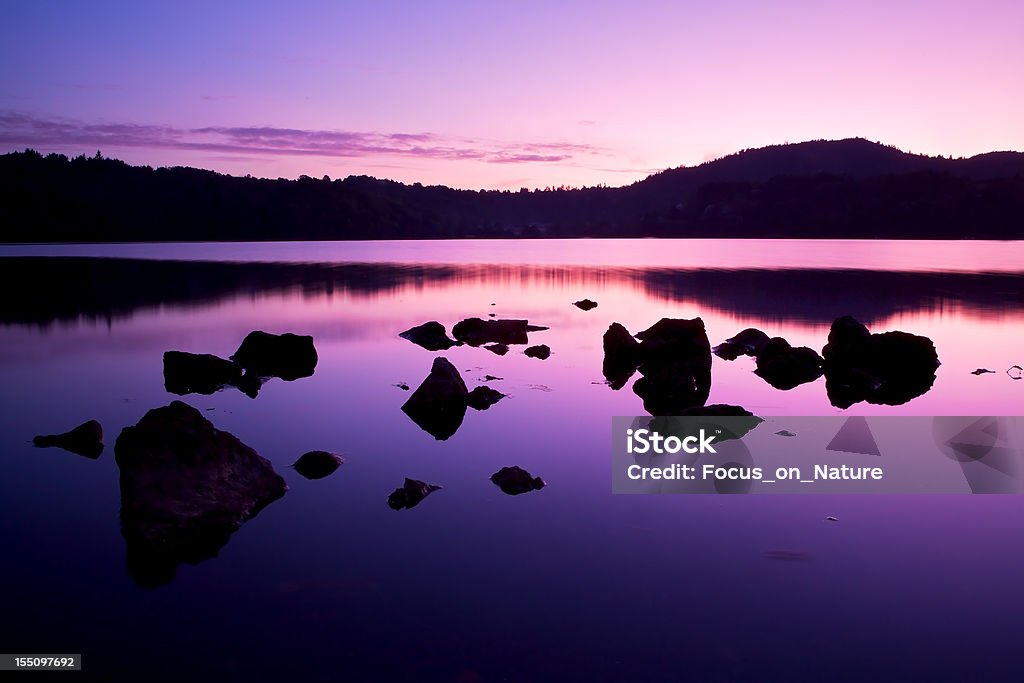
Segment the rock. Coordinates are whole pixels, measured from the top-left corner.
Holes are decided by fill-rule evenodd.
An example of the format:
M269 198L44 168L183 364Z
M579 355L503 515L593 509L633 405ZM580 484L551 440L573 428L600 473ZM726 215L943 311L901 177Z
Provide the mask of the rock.
M230 433L218 430L194 408L180 401L175 401L167 406L151 410L135 425L123 429L115 444L115 458L120 471L121 511L122 534L127 541L128 571L140 585L152 587L170 582L180 562L194 564L215 556L239 527L265 507L285 494L288 487L269 462Z
M527 471L517 466L503 467L489 478L504 492L509 495L516 495L542 489L546 485L543 479L539 477L534 477Z
M637 380L633 388L634 392L643 399L645 409L653 415L676 415L685 409L704 405L709 397L711 382L711 361L710 346L702 319L664 319L635 336L641 340L638 350L640 359L639 370L643 377Z
M789 390L802 384L816 380L823 374L822 359L816 351L807 347L792 347L784 338L774 337L762 345L756 357L757 367L755 373L776 389Z
M484 377L483 381L487 382L492 381L498 380L502 380L505 378L495 376L488 374Z
M706 406L698 406L687 408L670 417L653 417L648 428L664 435L675 435L682 438L698 433L702 429L707 433L715 434L718 442L741 438L764 421L764 420L740 406L725 404L714 404Z
M929 338L904 332L869 333L867 328L849 316L835 320L831 328L827 345L822 349L827 394L832 405L845 409L860 401L884 405L900 405L928 391L934 383L936 371L940 364L934 344Z
M585 311L591 310L597 307L598 303L592 300L588 299L584 299L579 301L574 302L573 305Z
M684 416L732 417L755 417L751 412L740 406L725 404L714 404L710 405L687 408L678 414ZM764 420L757 418L759 422Z
M827 518L826 516L826 521L835 522L839 521L838 520L836 517L832 516L828 516Z
M104 448L102 427L97 420L90 420L65 433L50 435L38 435L33 438L33 444L39 448L57 447L81 456L93 459L99 458Z
M449 338L441 322L431 321L411 328L399 334L400 337L408 340L430 351L446 350L460 343Z
M231 358L245 370L246 374L262 378L275 377L290 381L313 375L318 359L312 337L287 333L279 335L270 334L262 331L255 331L246 336L239 348Z
M478 386L469 392L467 399L468 406L476 410L485 410L499 401L507 395L486 386Z
M443 487L436 485L428 484L422 481L406 478L402 487L398 488L389 495L388 504L393 510L408 509L414 507L418 504L428 495L434 491L441 489Z
M233 362L211 354L196 354L174 350L163 353L163 364L164 384L166 391L179 395L194 393L208 395L223 389L227 386L238 386L242 379L242 368Z
M604 354L603 367L603 373L609 385L614 391L622 388L634 374L640 362L639 342L632 336L624 326L617 322L611 324L603 336L602 342Z
M497 355L502 356L509 352L509 347L505 344L496 343L484 346L485 349Z
M404 391L408 391L410 389L409 385L403 382L392 385Z
M489 343L507 344L528 344L528 332L546 330L546 327L535 326L529 325L527 320L502 319L490 320L485 320L478 318L470 318L459 322L453 328L452 333L456 340L466 343L472 346L478 346Z
M975 375L988 374L990 373L995 375L995 371L989 369L979 368L969 373Z
M429 375L403 405L401 409L419 426L438 440L445 440L451 437L461 425L467 409L469 392L458 370L444 357L436 357Z
M760 350L769 340L768 334L754 328L747 328L715 347L712 352L725 360L734 360L741 355L756 356Z
M308 452L302 455L292 466L300 475L308 479L320 479L328 476L334 472L345 462L340 455L320 450Z
M551 354L550 348L546 345L535 345L527 348L524 352L526 356L543 360L547 359Z
M797 433L787 430L781 430L774 433L779 436L788 437L795 437Z

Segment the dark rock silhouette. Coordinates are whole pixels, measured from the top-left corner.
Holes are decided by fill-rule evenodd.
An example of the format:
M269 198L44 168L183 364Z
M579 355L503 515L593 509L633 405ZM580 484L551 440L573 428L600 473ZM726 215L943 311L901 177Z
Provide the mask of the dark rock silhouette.
M886 405L901 405L927 392L933 385L936 371L940 364L934 344L929 338L900 331L873 334L863 325L848 315L833 321L826 346L822 352L828 397L833 406L845 409L858 402Z
M122 534L126 540L128 571L140 586L154 587L172 581L178 563L197 563L215 556L239 527L265 507L285 494L288 487L269 462L230 433L218 430L194 408L180 401L175 401L167 406L151 410L135 425L123 429L115 444L115 456L120 472Z
M244 340L231 359L243 368L247 374L262 378L276 377L289 381L313 375L318 359L312 337L287 333L276 335L260 331L252 331Z
M643 399L645 410L654 415L674 415L688 408L705 405L709 395L711 384L711 358L710 347L702 318L691 319L674 319L664 318L651 327L635 335L641 340L638 350L640 361L638 369L643 376L634 383L633 391Z
M436 321L431 321L411 328L399 334L400 337L408 340L430 351L446 350L460 343L449 338L443 325Z
M406 478L402 487L398 488L389 495L388 500L388 506L395 510L408 509L416 506L428 495L433 492L442 488L438 485L428 484L422 481Z
M777 389L790 390L802 384L816 380L823 374L822 359L816 351L807 347L793 347L783 338L775 337L763 344L756 355L757 366L755 373Z
M604 353L603 368L603 373L612 389L617 390L623 387L634 374L640 362L639 342L632 336L624 326L616 322L611 324L603 336L602 344Z
M989 374L995 374L995 371L988 369L983 368L979 368L969 373L974 375Z
M81 456L93 459L99 458L104 448L102 427L97 420L90 420L65 433L50 435L38 435L33 438L33 444L39 448L57 447Z
M585 311L591 310L597 307L598 303L592 300L588 299L584 299L579 301L574 302L573 305Z
M551 356L551 349L546 345L541 344L529 347L525 349L524 354L529 357L545 360Z
M433 360L431 371L427 377L402 406L402 410L421 428L439 440L445 440L451 437L461 425L467 409L469 392L458 370L446 358L438 357Z
M542 478L533 476L527 471L517 466L503 467L489 478L505 493L509 495L517 495L541 489L546 485Z
M467 403L469 407L478 410L485 410L499 401L507 395L486 386L481 385L470 391L467 397Z
M501 356L506 355L509 351L509 347L505 344L495 343L484 346L485 349L497 355Z
M768 335L755 328L747 328L713 348L713 353L725 360L734 360L741 355L756 356L760 350L769 340Z
M239 386L242 381L242 369L238 364L211 354L196 354L174 350L163 353L163 363L164 385L167 392L179 395L185 395L193 393L208 395L221 390L228 386Z
M292 465L296 472L308 479L319 479L327 477L338 469L344 463L344 459L339 455L332 453L318 450L305 453Z
M478 318L470 318L461 321L453 327L452 333L456 340L475 346L491 343L506 344L528 344L528 332L546 330L546 327L530 325L527 320L504 319L486 320Z
M714 404L710 405L692 407L680 411L679 416L696 416L719 417L756 417L751 412L740 406L725 404ZM756 418L759 422L764 421L760 418Z
M649 428L664 435L676 435L682 438L698 433L702 428L707 433L714 434L718 442L741 438L764 421L764 420L742 407L728 404L712 404L712 405L692 407L679 411L677 415L668 417L653 417L649 423Z

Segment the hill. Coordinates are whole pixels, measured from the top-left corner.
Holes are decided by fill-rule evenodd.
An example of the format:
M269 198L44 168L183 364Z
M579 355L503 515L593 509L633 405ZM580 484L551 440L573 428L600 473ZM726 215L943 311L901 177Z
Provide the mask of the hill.
M113 159L42 155L30 150L0 156L0 242L92 241L389 239L544 236L573 237L716 237L953 238L1024 239L1024 153L995 152L964 159L920 156L857 138L782 145L744 151L698 166L669 169L626 187L518 191L470 191L354 176L341 180L302 178L293 181L235 177L197 169L135 167Z

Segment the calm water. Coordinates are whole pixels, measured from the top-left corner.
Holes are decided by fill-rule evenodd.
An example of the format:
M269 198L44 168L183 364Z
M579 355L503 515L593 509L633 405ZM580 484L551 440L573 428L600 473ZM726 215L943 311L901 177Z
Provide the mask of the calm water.
M1024 360L1024 243L717 241L592 241L48 246L0 247L0 388L2 403L0 505L4 618L0 619L0 652L83 652L87 680L509 681L1018 680L1018 638L1024 623L1024 504L1017 496L612 496L608 463L611 416L644 414L641 401L628 387L616 392L603 383L601 336L611 321L638 332L663 317L703 317L713 345L749 325L820 350L833 318L852 313L876 331L899 329L932 337L942 362L933 390L903 406L831 407L821 379L783 393L753 375L753 360L714 361L710 403L740 404L760 415L1018 415L1024 402L1024 385L1003 372ZM312 378L269 381L255 400L233 390L182 399L273 462L291 490L236 532L214 560L179 567L173 582L156 589L138 588L125 569L113 444L121 429L176 398L163 389L162 353L172 349L229 356L252 329L314 335L320 361ZM509 397L485 412L471 411L453 438L437 442L399 410L409 395L396 384L419 385L437 354L455 363L471 388L489 374ZM547 361L466 346L434 354L396 336L400 331L432 319L446 324L490 313L551 327L530 337L554 351ZM107 450L95 461L28 443L34 434L61 432L90 418L103 423ZM313 448L342 452L348 462L328 479L308 482L286 466ZM487 480L498 468L515 463L544 478L549 487L523 496L505 496ZM413 510L391 511L385 497L408 476L445 486ZM569 303L587 296L600 304L587 313Z

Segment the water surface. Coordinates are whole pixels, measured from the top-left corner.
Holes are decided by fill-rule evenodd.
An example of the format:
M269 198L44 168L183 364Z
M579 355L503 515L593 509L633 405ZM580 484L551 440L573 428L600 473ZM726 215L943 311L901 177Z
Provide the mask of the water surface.
M738 404L761 415L1019 415L1024 387L1003 372L1024 359L1024 243L585 240L555 241L18 246L0 248L0 383L3 393L5 475L0 481L5 612L0 631L4 652L79 652L98 680L179 680L193 670L227 680L471 681L574 680L795 680L799 671L818 671L817 680L1000 680L1013 672L1024 593L1023 506L1018 497L612 496L608 464L611 416L644 414L630 387L614 392L603 381L601 335L614 320L637 332L663 317L703 317L713 345L749 325L820 350L833 318L853 313L875 331L898 329L932 337L942 362L932 390L902 406L857 405L844 412L828 404L823 379L782 393L754 376L752 359L714 360L710 402ZM312 378L269 381L255 400L233 390L182 399L273 462L291 490L240 529L213 560L179 567L172 582L154 590L138 587L125 570L114 441L120 429L175 398L163 388L161 354L171 349L228 356L252 329L314 335L320 359ZM399 409L428 371L437 354L451 360L472 388L486 377L509 397L483 413L471 411L453 438L437 442ZM546 362L523 356L521 345L503 357L469 346L434 354L397 337L398 332L431 319L446 324L491 313L550 327L530 337L554 351ZM107 449L98 461L30 446L32 435L65 430L93 417L105 426ZM348 462L328 479L307 482L286 466L313 448L342 452ZM498 468L515 463L546 479L547 489L508 497L487 480ZM445 486L413 510L389 510L385 497L408 476ZM570 304L586 296L600 303L587 313Z

